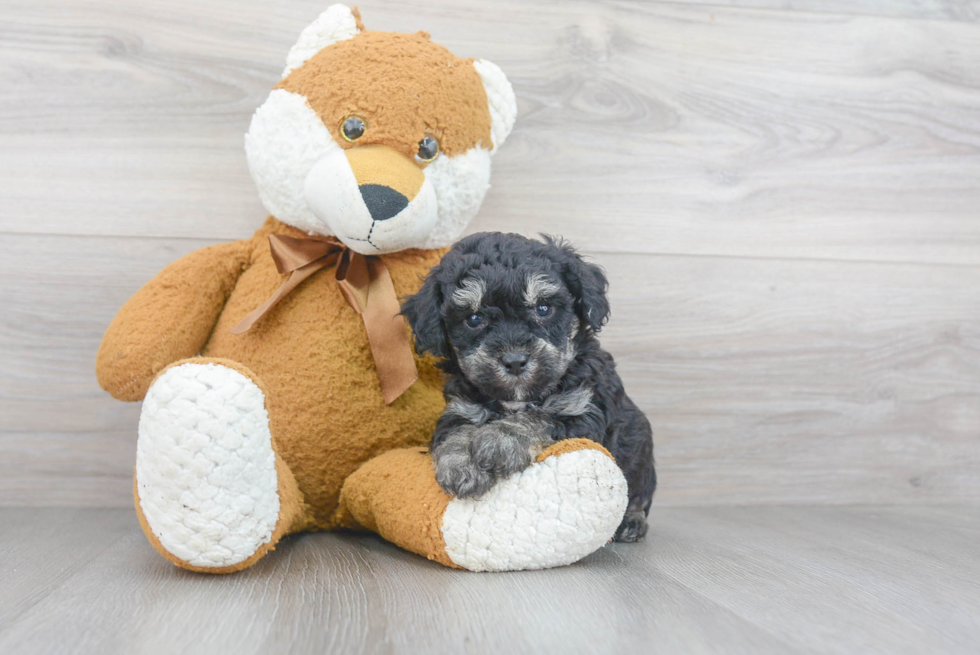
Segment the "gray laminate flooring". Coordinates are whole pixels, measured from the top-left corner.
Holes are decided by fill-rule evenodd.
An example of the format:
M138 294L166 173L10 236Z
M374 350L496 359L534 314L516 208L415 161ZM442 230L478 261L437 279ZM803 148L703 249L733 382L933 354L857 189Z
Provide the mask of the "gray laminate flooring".
M364 534L311 534L290 538L253 569L232 576L204 576L179 570L158 556L146 542L131 510L1 509L0 525L0 653L560 653L977 653L980 643L980 507L781 507L655 508L650 538L638 545L612 544L576 565L555 570L501 574L477 574L446 569Z

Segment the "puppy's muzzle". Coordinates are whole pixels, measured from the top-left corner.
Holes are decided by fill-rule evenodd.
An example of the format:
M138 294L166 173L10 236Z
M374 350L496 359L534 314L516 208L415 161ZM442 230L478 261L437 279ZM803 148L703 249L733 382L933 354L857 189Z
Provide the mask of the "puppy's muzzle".
M345 153L357 183L362 198L373 221L383 221L391 218L403 211L418 194L425 180L424 174L421 169L402 154L388 147L376 145L349 148Z

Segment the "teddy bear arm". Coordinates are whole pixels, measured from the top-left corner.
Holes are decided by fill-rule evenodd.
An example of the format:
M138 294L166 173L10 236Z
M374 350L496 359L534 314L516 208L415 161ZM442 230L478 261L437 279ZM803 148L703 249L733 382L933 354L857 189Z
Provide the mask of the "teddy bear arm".
M103 338L96 360L96 374L101 387L117 399L128 401L141 401L157 373L173 362L196 355L205 344L229 296L243 271L248 267L252 249L250 239L207 247L191 253L167 266L127 301L110 324Z

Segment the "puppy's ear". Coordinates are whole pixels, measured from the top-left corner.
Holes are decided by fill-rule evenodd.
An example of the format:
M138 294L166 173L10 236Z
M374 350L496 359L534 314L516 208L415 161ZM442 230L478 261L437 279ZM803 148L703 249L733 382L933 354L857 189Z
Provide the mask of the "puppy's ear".
M560 257L565 283L575 298L575 310L582 324L589 327L594 333L598 333L609 318L610 308L607 297L608 281L601 267L587 262L577 253L573 247L560 239L546 235L542 235L546 242L560 250Z
M439 267L437 266L430 271L418 293L407 298L402 305L402 314L408 322L413 332L416 351L420 353L430 353L437 357L449 358L448 339L443 324L441 313L442 296L437 274Z

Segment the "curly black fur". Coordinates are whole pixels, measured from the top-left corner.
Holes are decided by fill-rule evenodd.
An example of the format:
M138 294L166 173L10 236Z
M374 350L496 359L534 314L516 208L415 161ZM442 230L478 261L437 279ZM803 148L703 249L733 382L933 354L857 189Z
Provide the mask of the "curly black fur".
M416 349L443 358L441 365L448 377L444 392L448 406L433 435L432 448L439 483L448 492L464 498L480 496L498 479L529 466L535 455L556 440L583 436L599 442L611 452L624 473L629 486L629 506L615 539L634 542L645 536L647 516L656 485L651 427L647 419L626 394L611 355L602 350L596 336L608 318L607 279L599 267L585 262L568 243L546 236L543 243L514 234L480 233L460 240L428 275L419 293L405 300L402 309L413 330Z

